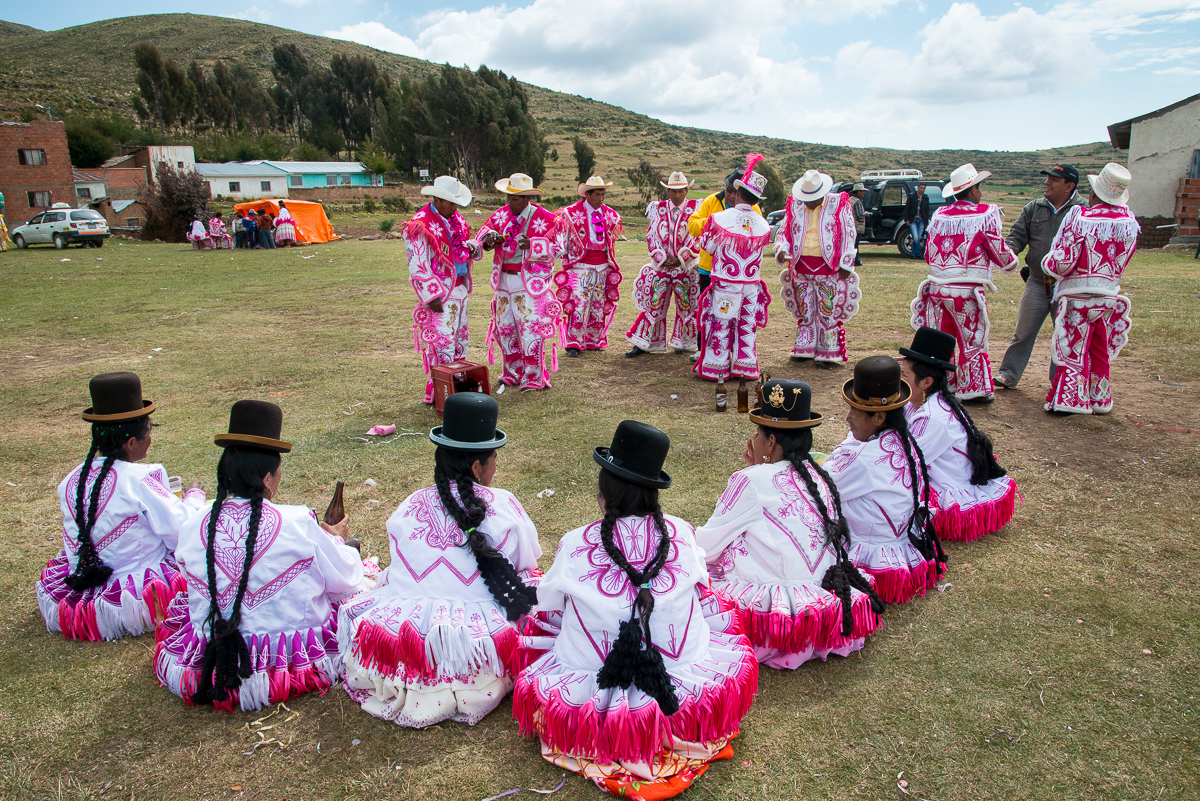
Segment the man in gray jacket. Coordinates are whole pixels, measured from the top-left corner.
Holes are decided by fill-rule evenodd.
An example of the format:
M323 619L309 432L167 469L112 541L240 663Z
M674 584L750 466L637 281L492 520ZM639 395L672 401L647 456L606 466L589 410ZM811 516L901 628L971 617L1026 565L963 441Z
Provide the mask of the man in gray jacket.
M996 387L1011 389L1016 387L1027 365L1039 332L1048 314L1054 316L1052 300L1054 279L1046 276L1042 269L1042 259L1050 250L1057 233L1070 208L1086 203L1076 190L1079 174L1072 165L1057 165L1040 173L1046 176L1042 198L1030 202L1022 210L1006 239L1008 245L1016 254L1027 247L1026 268L1021 271L1026 283L1019 307L1016 328L1001 365L993 379ZM1052 361L1049 374L1053 380L1054 366Z

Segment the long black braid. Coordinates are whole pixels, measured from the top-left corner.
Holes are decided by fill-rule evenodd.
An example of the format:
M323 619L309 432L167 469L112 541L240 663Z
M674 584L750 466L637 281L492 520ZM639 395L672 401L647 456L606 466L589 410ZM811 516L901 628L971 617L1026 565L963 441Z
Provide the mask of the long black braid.
M906 527L909 540L927 562L936 559L939 566L948 561L934 527L930 504L931 486L926 462L922 451L909 430L903 407L886 412L885 421L877 434L882 435L888 430L893 430L899 435L911 478L913 510ZM918 465L921 471L919 477L917 471Z
M264 497L264 477L280 468L279 453L244 447L227 447L218 464L217 494L210 513L207 529L206 565L210 607L204 625L208 632L202 663L200 681L191 699L201 705L227 700L230 691L237 688L253 674L253 667L247 645L240 631L242 606L254 557ZM223 502L231 495L238 497L248 497L252 503L245 544L245 556L234 600L227 619L220 610L216 573L215 549L217 524Z
M100 559L91 535L98 516L99 499L103 485L122 447L131 438L143 439L150 430L150 420L148 415L138 419L110 424L92 423L92 441L86 458L81 469L75 498L74 515L78 530L78 557L75 570L63 580L71 590L80 592L106 584L114 571ZM85 508L86 487L92 463L98 454L105 457Z
M933 384L926 396L926 402L930 402L935 396L940 395L946 402L954 416L965 430L967 437L967 456L972 466L971 484L978 486L986 485L989 481L1005 476L1007 472L994 457L993 444L989 436L977 428L972 419L955 395L949 388L949 372L917 361L910 358L909 363L917 380L932 378Z
M605 515L601 522L601 542L609 558L622 569L637 591L630 619L621 623L618 636L598 674L598 686L602 689L617 687L628 689L632 684L657 701L662 712L669 716L679 710L679 702L660 651L652 642L650 624L655 602L650 585L665 566L670 554L671 540L662 513L657 489L640 486L627 481L605 470L600 470L599 491L605 502ZM617 519L631 516L652 516L660 534L656 551L642 570L635 569L613 540Z
M512 563L487 541L486 535L477 528L484 522L488 509L486 503L474 493L475 479L471 469L474 462L486 463L494 451L463 451L438 446L435 453L434 480L443 506L466 536L465 545L473 554L485 584L495 600L504 608L509 621L515 621L527 614L537 601L536 590L525 585ZM455 481L461 504L455 499L450 486L451 481Z
M806 488L822 518L826 544L834 549L837 562L828 568L822 579L822 587L840 599L842 610L842 635L848 637L852 633L853 625L851 590L855 589L869 597L873 613L881 615L885 605L871 584L851 561L848 555L850 541L849 528L842 513L840 495L832 479L811 457L812 429L789 430L760 428L765 437L774 434L785 458L803 480ZM831 517L826 504L810 471L809 466L820 476L832 499L836 517Z

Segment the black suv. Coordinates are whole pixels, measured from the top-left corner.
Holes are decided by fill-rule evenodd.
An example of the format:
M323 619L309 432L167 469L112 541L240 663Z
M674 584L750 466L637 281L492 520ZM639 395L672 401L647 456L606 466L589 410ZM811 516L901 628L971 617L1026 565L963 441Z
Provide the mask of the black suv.
M917 184L926 184L925 193L929 200L930 215L947 203L940 191L945 181L913 177L889 178L874 178L868 177L861 180L867 190L863 198L863 204L867 214L865 232L859 239L859 243L874 244L895 243L901 255L912 256L912 237L908 226L904 221L904 212L908 198L916 193ZM847 191L854 184L842 184L834 190Z

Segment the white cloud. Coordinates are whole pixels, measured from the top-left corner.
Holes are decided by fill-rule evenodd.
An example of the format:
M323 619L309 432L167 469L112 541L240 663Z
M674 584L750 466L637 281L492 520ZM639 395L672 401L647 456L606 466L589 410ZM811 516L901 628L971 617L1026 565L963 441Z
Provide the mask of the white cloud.
M411 56L421 57L413 40L390 29L381 23L373 21L368 21L345 26L337 30L326 31L324 35L333 38L351 41L381 50Z

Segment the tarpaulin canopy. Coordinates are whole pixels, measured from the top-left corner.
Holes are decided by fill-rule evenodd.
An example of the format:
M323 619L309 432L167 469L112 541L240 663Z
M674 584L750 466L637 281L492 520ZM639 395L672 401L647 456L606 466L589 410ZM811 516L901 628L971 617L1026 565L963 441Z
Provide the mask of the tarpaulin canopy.
M264 209L278 217L279 205L283 201L294 219L297 232L297 239L303 243L321 244L340 237L336 234L320 203L291 199L263 199L235 204L236 212L243 213Z

